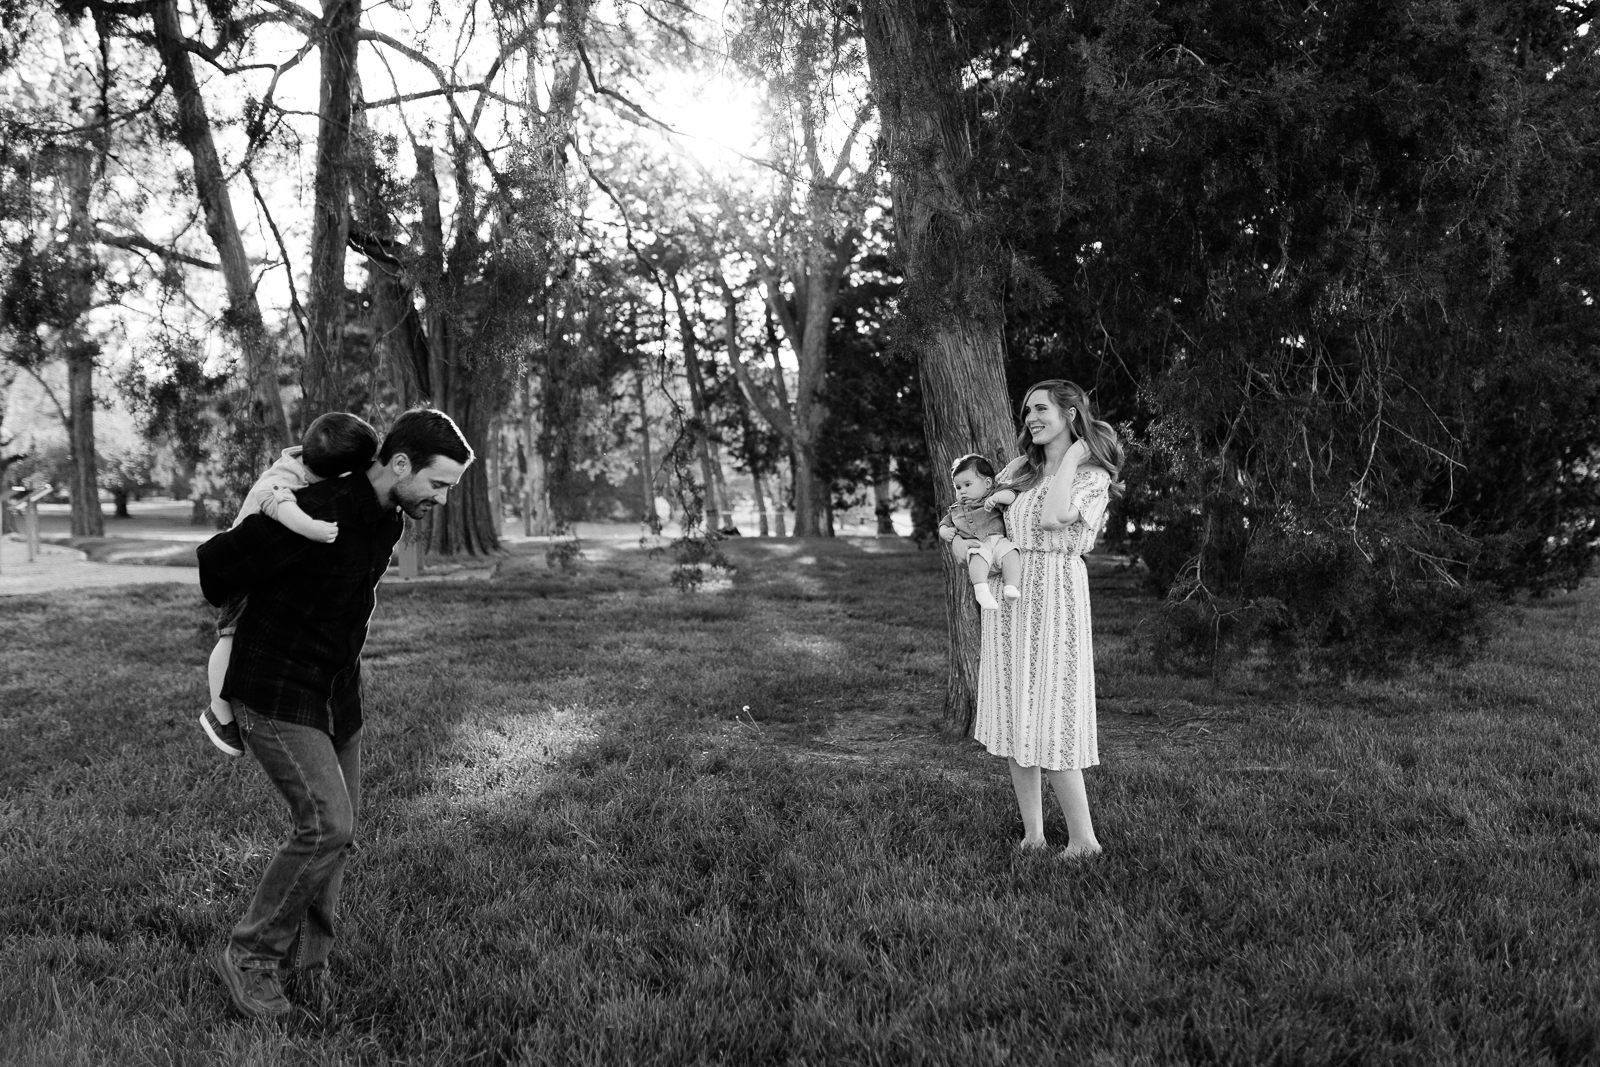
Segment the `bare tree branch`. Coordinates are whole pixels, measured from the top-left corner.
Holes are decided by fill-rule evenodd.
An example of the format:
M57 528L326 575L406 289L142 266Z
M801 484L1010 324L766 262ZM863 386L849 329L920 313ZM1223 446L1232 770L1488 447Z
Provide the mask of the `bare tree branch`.
M302 337L302 341L306 351L310 350L304 307L299 300L294 280L290 257L280 231L262 195L252 169L247 165L244 171L261 212L280 250L289 291L291 309Z
M148 98L142 103L128 111L90 123L73 127L28 126L20 127L30 133L51 137L64 137L78 134L99 132L116 127L152 110L166 89L166 73L164 69L151 82Z
M591 62L582 43L578 42L576 46L577 53L581 60L592 89L599 95L616 99L630 109L633 113L669 133L678 134L675 129L663 121L652 116L640 106L621 93L600 85Z
M161 246L139 234L121 235L114 234L102 229L97 229L95 237L98 242L107 246L129 250L139 250L151 252L169 261L178 262L208 270L217 271L221 269L218 263L207 261Z
M483 91L487 88L486 83L479 83L444 87L413 93L393 96L377 100L360 102L356 106L364 110L396 105L412 101L443 96L455 92Z
M292 22L309 32L315 31L321 20L309 10L289 0L265 0L289 17Z
M830 184L837 185L845 170L849 167L854 143L874 110L874 105L870 101L861 106L850 131L842 146L836 163L828 178Z
M25 364L23 369L40 385L55 408L64 428L71 434L72 420L58 398L55 392L33 366Z
M772 403L762 390L758 389L745 364L743 356L737 348L736 336L737 298L720 269L715 272L715 279L722 290L725 316L726 341L730 363L740 389L766 422L793 445L795 438L795 428L788 411L783 405Z
M356 34L357 39L380 43L406 56L429 71L444 90L442 94L448 103L451 111L476 150L481 161L496 184L503 189L509 185L509 180L496 169L491 155L481 142L455 99L454 79L434 61L421 52L386 34L370 29L357 29ZM277 3L285 3L289 0L272 0Z
M273 97L281 75L300 63L317 42L309 36L305 43L292 57L276 67L261 102L260 109L260 117L255 129L249 130L252 153L256 144L266 138L265 115L269 109L273 107Z

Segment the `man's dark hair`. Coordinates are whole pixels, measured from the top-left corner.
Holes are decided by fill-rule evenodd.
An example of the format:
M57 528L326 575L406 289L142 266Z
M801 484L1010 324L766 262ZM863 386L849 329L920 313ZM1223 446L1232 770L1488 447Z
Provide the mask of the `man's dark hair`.
M414 471L428 466L440 455L464 465L469 464L476 456L457 425L447 414L431 408L414 408L405 412L396 420L385 437L378 455L379 463L387 464L397 454L404 453L409 457Z
M974 453L961 456L953 462L950 472L952 478L966 470L975 470L980 477L991 479L995 478L995 470L991 462L981 454Z
M331 478L368 469L379 447L379 436L375 428L359 417L345 412L330 412L316 418L303 434L300 460L311 473L321 478Z

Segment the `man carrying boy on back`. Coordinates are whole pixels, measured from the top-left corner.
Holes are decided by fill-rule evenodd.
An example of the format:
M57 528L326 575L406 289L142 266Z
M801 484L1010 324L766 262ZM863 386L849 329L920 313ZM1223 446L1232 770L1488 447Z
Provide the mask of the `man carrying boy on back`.
M270 1018L290 1011L282 982L292 976L306 1001L323 1014L330 1005L332 988L326 970L347 849L353 839L360 795L361 655L376 589L404 527L399 511L419 519L444 502L475 456L456 424L440 411L414 408L398 418L368 470L294 491L299 507L314 519L338 524L338 538L328 545L312 542L259 514L208 540L198 551L202 593L215 606L243 593L250 597L238 625L221 695L231 703L244 742L290 807L293 828L270 862L244 915L215 963L236 1008L249 1017Z

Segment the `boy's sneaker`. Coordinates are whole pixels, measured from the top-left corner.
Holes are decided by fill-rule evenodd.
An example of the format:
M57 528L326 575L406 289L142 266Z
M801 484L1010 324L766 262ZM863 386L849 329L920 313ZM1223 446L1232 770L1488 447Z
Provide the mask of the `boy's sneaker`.
M235 758L242 756L244 749L241 735L236 721L224 723L217 719L212 709L208 706L198 722L208 738L215 747L230 757Z
M243 1015L257 1019L270 1019L284 1015L292 1009L284 994L279 977L275 971L241 969L233 961L229 950L225 945L216 961L215 966L227 989L234 1007Z

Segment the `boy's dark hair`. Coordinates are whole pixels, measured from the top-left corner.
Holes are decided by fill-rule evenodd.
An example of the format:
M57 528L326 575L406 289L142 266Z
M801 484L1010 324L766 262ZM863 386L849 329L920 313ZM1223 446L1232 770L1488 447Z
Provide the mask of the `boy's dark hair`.
M370 466L379 446L379 436L375 428L359 417L346 412L330 412L317 417L305 431L302 440L301 462L319 478L333 478L349 473L364 471Z
M953 478L962 472L968 470L975 470L981 478L994 479L996 475L995 470L991 462L981 454L973 453L961 456L952 463L949 476Z
M379 462L386 464L397 454L404 453L409 457L414 471L426 468L440 455L464 465L471 463L476 456L457 425L447 414L431 408L413 408L403 413L390 428L378 453Z

